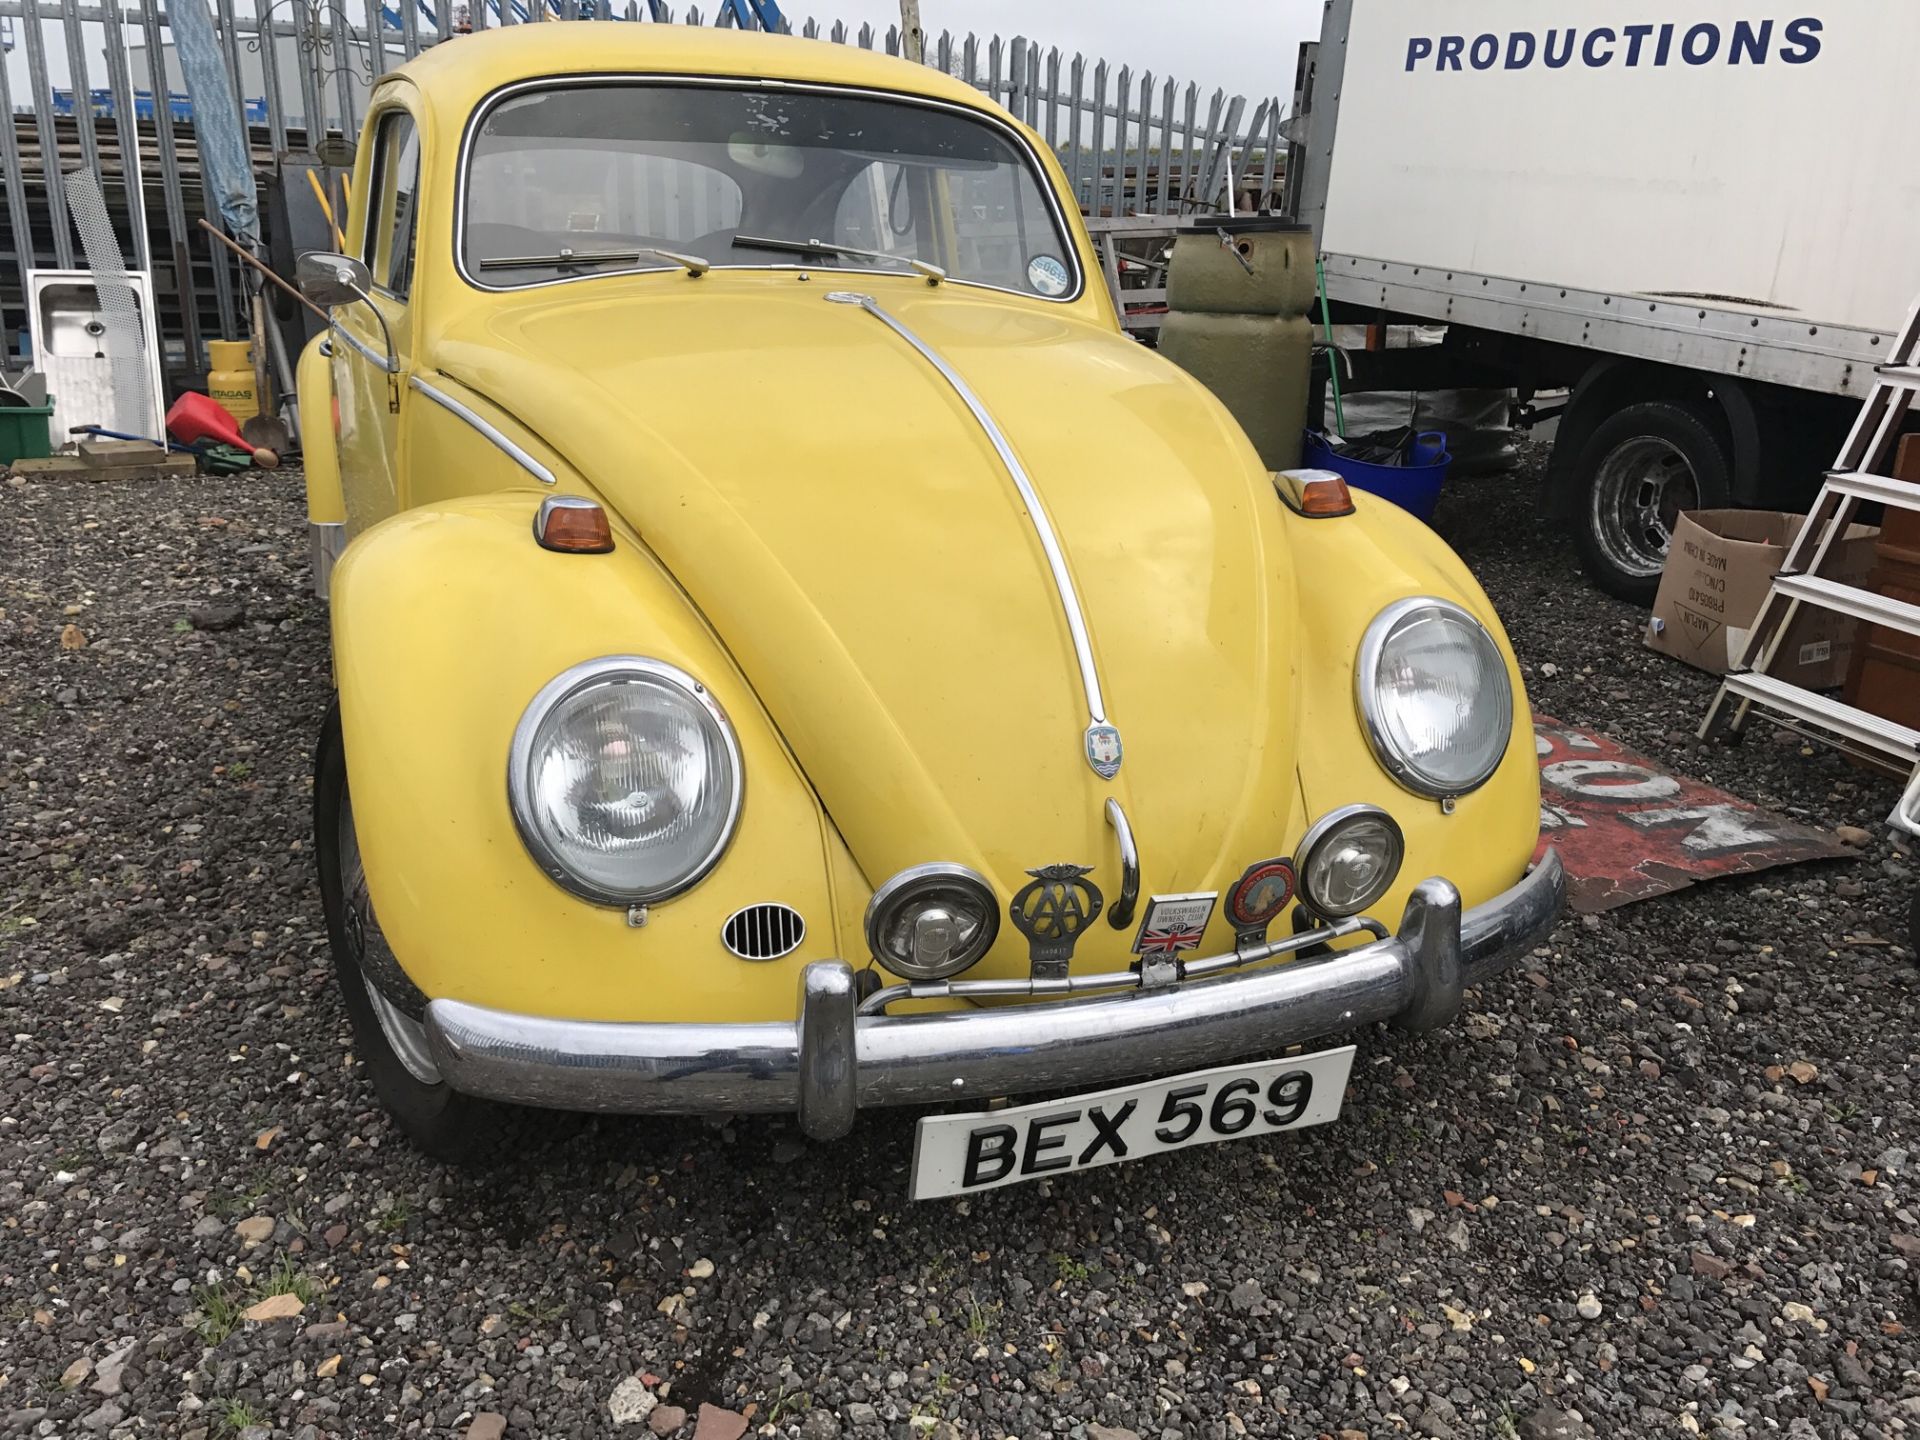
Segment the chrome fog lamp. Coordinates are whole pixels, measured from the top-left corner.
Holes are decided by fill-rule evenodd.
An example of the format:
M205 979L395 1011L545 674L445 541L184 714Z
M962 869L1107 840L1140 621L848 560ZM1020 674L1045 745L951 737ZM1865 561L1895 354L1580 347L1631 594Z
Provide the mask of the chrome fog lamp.
M952 977L973 965L987 953L997 936L1000 922L999 907L990 883L977 873L955 863L916 865L900 872L876 889L865 914L865 932L873 956L889 971L911 980L934 980Z
M1298 854L1298 891L1305 907L1321 919L1340 919L1357 914L1382 898L1397 877L1404 857L1404 839L1400 827L1386 811L1370 805L1354 805L1335 810L1315 823L1302 841Z
M743 777L738 742L724 713L704 686L676 667L642 656L611 656L574 666L544 687L525 711L511 742L508 782L512 814L527 848L550 877L571 892L601 903L625 905L662 901L689 888L713 868L731 840L742 801Z
M1490 779L1505 754L1512 729L1513 697L1506 661L1486 627L1460 606L1437 598L1415 597L1388 606L1371 623L1361 643L1356 668L1357 700L1371 746L1385 769L1405 788L1425 796L1448 800L1476 789Z

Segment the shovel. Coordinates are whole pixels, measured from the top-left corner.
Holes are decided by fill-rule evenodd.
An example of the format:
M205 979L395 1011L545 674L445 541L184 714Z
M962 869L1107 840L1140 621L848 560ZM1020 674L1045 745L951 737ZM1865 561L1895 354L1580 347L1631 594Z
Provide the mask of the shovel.
M286 421L276 415L257 414L240 423L240 434L253 449L270 451L277 455L284 455L291 447L291 431Z

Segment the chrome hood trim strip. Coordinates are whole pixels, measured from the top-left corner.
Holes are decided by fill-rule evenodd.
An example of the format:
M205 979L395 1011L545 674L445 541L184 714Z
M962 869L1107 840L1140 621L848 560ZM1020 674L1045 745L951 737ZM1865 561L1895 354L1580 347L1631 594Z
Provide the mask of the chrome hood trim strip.
M1086 740L1088 764L1108 780L1119 767L1118 734L1108 721L1084 611L1051 519L1016 453L982 401L942 356L894 316L885 311L870 294L835 290L823 296L828 302L856 306L878 319L922 356L955 391L986 435L1019 494L1045 554L1070 633L1089 714ZM1094 759L1095 731L1112 731L1116 751L1110 765Z
M543 484L553 485L557 482L554 473L471 408L431 385L415 374L408 380L411 386L468 424Z

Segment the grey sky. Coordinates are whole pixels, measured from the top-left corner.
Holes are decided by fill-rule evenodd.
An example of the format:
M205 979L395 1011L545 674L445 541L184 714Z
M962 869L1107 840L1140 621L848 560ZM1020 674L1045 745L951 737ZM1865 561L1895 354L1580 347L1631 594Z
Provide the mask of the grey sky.
M1276 94L1290 97L1299 42L1318 35L1322 7L1318 0L921 0L922 23L929 33L1024 35L1044 44L1133 67L1255 98ZM898 0L781 0L783 10L798 21L811 14L825 25L836 19L873 23L878 31L899 20Z
M1299 42L1318 35L1321 0L921 0L922 22L929 33L1024 36L1044 45L1141 70L1257 99L1274 94L1290 98ZM824 26L839 18L852 27L870 21L879 32L899 20L899 0L781 0L782 9L797 25L810 15ZM42 23L55 84L68 84L65 37L57 23ZM18 51L8 58L16 105L29 103L24 56ZM99 27L85 26L91 83L101 86ZM270 0L239 0L236 9L250 15ZM717 0L697 0L704 14L713 15ZM676 13L684 14L687 0L670 0ZM42 14L57 17L58 5L46 4ZM145 71L136 76L136 87L146 88Z

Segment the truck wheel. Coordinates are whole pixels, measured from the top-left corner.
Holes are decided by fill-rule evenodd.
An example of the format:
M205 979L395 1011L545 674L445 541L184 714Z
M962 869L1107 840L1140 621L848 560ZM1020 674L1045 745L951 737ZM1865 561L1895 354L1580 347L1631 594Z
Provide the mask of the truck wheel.
M365 1060L376 1092L402 1131L419 1149L438 1159L458 1163L476 1159L497 1144L506 1117L501 1107L457 1092L444 1082L431 1055L422 1021L375 986L368 971L386 966L388 975L402 976L373 914L352 816L337 701L326 716L317 750L314 807L316 851L324 913L339 986L358 1050Z
M1583 565L1592 581L1614 597L1642 606L1652 605L1676 517L1684 510L1723 507L1729 503L1731 466L1704 408L1685 401L1645 401L1626 406L1601 423L1588 438L1572 467L1574 492L1580 499L1575 539Z

